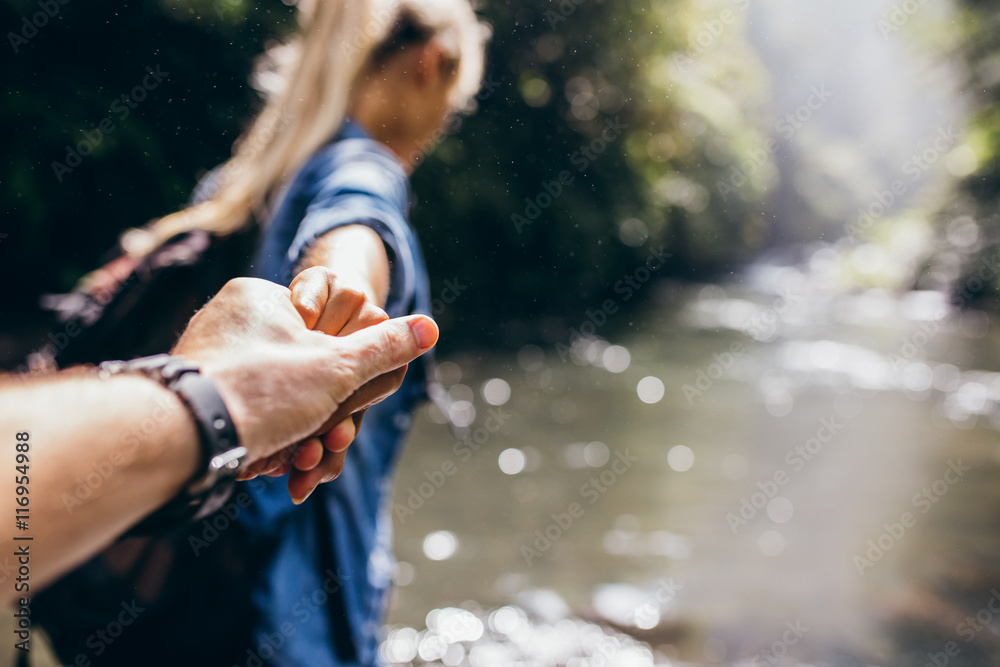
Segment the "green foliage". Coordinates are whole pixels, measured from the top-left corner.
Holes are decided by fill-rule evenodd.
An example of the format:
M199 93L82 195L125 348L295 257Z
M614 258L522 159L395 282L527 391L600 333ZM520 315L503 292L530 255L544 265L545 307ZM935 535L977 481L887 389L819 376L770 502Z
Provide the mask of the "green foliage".
M762 102L762 74L743 40L743 12L733 0L655 2L651 0L558 2L511 0L482 8L495 33L489 56L489 74L476 115L466 118L415 174L416 222L437 285L454 278L469 288L440 315L446 329L470 339L517 343L522 334L496 339L506 321L555 314L576 325L585 310L613 297L614 282L641 266L651 246L674 254L659 276L704 276L742 261L765 232L761 201L768 186L767 167L723 199L717 186L740 157L765 142L750 120ZM96 7L71 0L16 53L6 44L2 117L7 144L0 170L1 231L10 235L0 243L0 280L23 287L4 301L4 311L33 309L40 292L64 291L97 263L122 230L181 207L201 172L222 161L258 105L246 82L253 60L267 40L294 28L294 10L276 1L222 0L148 0ZM148 66L170 74L124 117L115 113L114 101L142 83ZM56 174L52 163L67 163L67 149L86 139L108 117L112 127L71 172ZM25 0L1 0L0 24L14 31L39 5ZM551 185L566 170L574 180L558 189Z
M956 24L964 37L958 52L964 66L965 81L962 89L969 92L971 111L967 129L967 157L953 167L960 172L969 171L959 182L948 202L938 214L939 254L927 267L926 280L949 283L958 305L997 308L1000 289L998 254L1000 250L1000 218L996 204L1000 196L1000 68L1000 9L994 3L977 0L960 0L962 11Z
M94 268L123 229L144 223L184 204L199 172L226 157L255 101L245 84L253 55L260 51L265 39L288 23L292 11L279 3L252 10L239 20L223 9L231 0L180 3L148 0L96 7L75 0L58 6L58 13L34 33L15 53L10 41L24 30L24 19L40 11L38 2L6 0L0 4L0 23L5 29L2 121L5 138L4 160L0 165L0 200L4 217L0 230L10 235L0 243L0 281L20 288L6 291L3 310L31 311L40 292L67 291L81 274ZM130 108L120 98L143 84L147 67L160 69L166 76ZM55 174L53 163L63 163L80 142L93 149L68 173ZM104 118L106 131L97 134Z
M648 248L662 246L674 256L659 274L689 277L710 273L742 259L763 222L759 214L764 184L750 183L723 201L716 187L746 146L764 144L743 113L760 104L761 74L742 40L742 17L732 2L602 3L590 0L564 16L558 3L512 2L487 11L495 35L490 54L490 74L476 115L464 120L461 131L447 140L415 176L415 190L424 202L415 215L435 277L460 279L471 286L453 312L461 316L463 333L494 335L496 319L556 314L573 326L606 298L622 299L613 290L614 283L643 264ZM725 10L733 20L706 48L692 40ZM565 172L574 180L550 201L551 185ZM605 143L601 134L613 122L627 126L620 136ZM564 340L566 330L557 325L551 336ZM508 343L520 342L508 329ZM451 311L441 314L450 326ZM649 238L637 248L644 231Z

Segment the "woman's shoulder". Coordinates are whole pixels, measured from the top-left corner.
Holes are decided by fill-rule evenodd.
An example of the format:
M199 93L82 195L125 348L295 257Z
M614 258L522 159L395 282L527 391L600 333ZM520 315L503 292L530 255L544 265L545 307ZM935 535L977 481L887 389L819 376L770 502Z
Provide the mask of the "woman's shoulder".
M396 204L403 204L408 197L408 181L406 172L392 153L380 143L368 138L348 138L331 142L315 152L303 167L300 176L310 182L310 190L326 192L337 191L365 193L390 199Z
M309 164L319 172L349 171L362 168L381 171L387 179L407 181L407 175L398 159L387 147L371 138L364 137L340 138L330 142L317 150L309 160Z

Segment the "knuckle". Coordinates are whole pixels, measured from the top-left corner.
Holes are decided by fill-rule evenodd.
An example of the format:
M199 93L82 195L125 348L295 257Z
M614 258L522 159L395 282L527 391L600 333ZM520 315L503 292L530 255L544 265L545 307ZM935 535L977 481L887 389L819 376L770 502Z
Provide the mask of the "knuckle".
M262 295L269 294L272 301L276 302L290 294L289 289L259 278L240 277L229 280L218 293L223 294L230 298L252 300L256 303L261 303L267 300Z
M261 284L267 284L266 282L255 278L245 277L239 277L228 280L226 287L238 291L249 291Z
M377 345L379 350L383 352L390 352L399 346L400 342L398 332L391 328L386 327L379 330L377 337Z
M315 265L306 269L300 273L300 277L312 279L314 277L320 279L327 279L332 276L332 272L324 266L320 265Z
M364 292L356 287L346 286L342 286L340 289L343 294L345 299L352 311L360 311L366 304L367 298Z
M368 302L364 307L362 313L361 312L362 320L367 324L378 324L390 319L386 312L381 308L370 302Z
M224 288L225 289L240 289L246 286L252 279L245 277L236 277L228 280Z
M243 277L230 279L219 292L220 295L235 296L246 293L249 287L248 282L250 279Z
M311 319L318 320L322 312L319 303L312 297L307 297L309 298L300 299L296 302L298 307Z

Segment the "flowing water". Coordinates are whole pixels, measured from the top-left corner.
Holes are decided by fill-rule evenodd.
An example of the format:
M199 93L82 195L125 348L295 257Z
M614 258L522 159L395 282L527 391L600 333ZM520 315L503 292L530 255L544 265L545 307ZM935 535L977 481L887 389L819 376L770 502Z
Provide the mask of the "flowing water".
M664 287L643 313L610 340L578 337L564 362L556 345L450 360L438 372L460 420L471 423L467 444L450 435L437 408L423 409L399 469L394 512L399 568L384 656L402 662L486 665L519 664L988 664L1000 655L1000 563L998 426L1000 422L1000 338L983 312L951 310L940 293L840 292L832 286L829 249L819 249L806 268L760 265L737 285ZM613 651L593 639L612 636Z
M394 512L399 569L383 657L399 664L490 665L839 664L976 665L1000 663L1000 501L998 430L1000 423L1000 336L985 313L952 309L942 293L847 290L839 273L843 256L852 255L858 274L886 270L884 250L842 242L811 246L797 262L761 262L731 284L662 286L633 322L620 313L566 350L568 333L544 346L451 359L439 369L451 419L468 425L471 445L455 441L439 408L423 409L399 469ZM748 9L749 33L771 77L775 122L821 86L834 94L788 145L798 161L780 157L781 185L769 207L789 247L809 236L811 210L821 210L846 227L942 128L962 127L961 77L946 58L929 54L916 29L908 36L879 34L877 21L896 4L889 0L806 3L771 0ZM920 177L891 214L930 219L940 165ZM949 26L951 3L922 5L921 20ZM812 176L844 181L834 196L810 185ZM912 257L894 268L911 271ZM996 275L995 259L982 273Z

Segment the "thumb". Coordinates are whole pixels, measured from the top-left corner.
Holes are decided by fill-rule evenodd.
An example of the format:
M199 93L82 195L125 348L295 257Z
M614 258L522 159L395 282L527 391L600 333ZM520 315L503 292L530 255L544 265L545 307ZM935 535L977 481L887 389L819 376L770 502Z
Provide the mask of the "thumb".
M437 325L431 318L421 315L415 315L386 321L329 341L338 341L337 346L343 355L356 361L353 365L358 374L356 379L359 385L398 368L408 363L433 347L437 342L439 333Z

